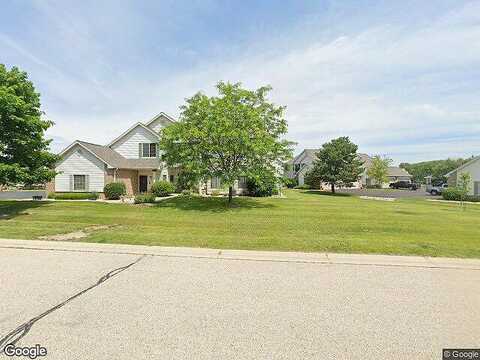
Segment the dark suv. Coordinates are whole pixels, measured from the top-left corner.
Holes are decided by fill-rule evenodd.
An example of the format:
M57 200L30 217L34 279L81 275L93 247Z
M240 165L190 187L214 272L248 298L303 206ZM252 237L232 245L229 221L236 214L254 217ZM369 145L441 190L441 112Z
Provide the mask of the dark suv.
M407 181L396 181L398 182L391 183L389 186L390 188L395 189L405 189L416 190L418 189L418 185L414 183Z

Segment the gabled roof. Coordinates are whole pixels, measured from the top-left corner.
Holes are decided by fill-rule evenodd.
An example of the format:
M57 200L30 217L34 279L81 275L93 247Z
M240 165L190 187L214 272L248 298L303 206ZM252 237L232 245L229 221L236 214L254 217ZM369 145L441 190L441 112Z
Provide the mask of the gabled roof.
M109 147L97 144L77 140L59 154L60 156L64 154L74 146L77 145L81 147L106 164L109 168L130 169L155 169L159 167L160 163L160 159L156 158L151 158L129 159L125 158Z
M454 173L459 171L477 161L480 160L480 156L478 156L473 158L469 161L468 161L459 167L455 169L444 175L445 176L447 177L452 175Z
M145 124L147 127L151 124L156 120L161 117L163 117L167 119L168 120L173 123L177 121L167 114L163 112L161 112L155 116Z
M398 167L388 167L387 176L391 176L400 177L400 176L407 177L412 177L405 169Z
M315 154L320 150L318 149L305 149L293 159L293 163L294 163L301 159L302 157L314 159L316 155Z
M158 158L151 158L129 159L125 158L115 151L109 147L85 142L79 142L89 149L92 152L105 161L109 167L115 168L128 169L141 169L158 168L160 161Z
M149 132L158 138L159 136L159 135L142 123L139 122L135 124L130 128L122 134L107 145L107 146L111 146L120 140L125 136L138 127L141 127Z
M90 153L95 157L109 166L111 166L109 162L107 162L105 158L103 158L96 153L96 152L92 150L90 146L86 146L86 144L90 145L94 145L92 144L77 140L75 140L75 141L63 150L58 154L61 157L76 145L81 147Z

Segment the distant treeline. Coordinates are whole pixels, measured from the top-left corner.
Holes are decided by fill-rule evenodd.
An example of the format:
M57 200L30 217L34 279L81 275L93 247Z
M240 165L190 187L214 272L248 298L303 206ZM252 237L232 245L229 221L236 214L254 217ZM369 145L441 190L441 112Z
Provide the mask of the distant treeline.
M432 177L432 182L442 182L445 180L444 175L460 166L471 159L458 159L435 160L416 163L401 163L399 166L409 172L413 177L413 181L420 183L425 183L425 177L431 175Z

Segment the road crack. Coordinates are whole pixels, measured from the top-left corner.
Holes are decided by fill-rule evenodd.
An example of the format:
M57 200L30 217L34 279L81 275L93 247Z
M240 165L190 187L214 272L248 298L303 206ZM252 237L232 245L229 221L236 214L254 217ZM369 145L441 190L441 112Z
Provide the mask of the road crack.
M0 355L4 353L5 347L10 344L16 345L23 337L27 335L35 323L57 310L61 308L73 300L81 296L105 282L136 264L148 255L143 255L127 265L114 269L99 278L97 282L75 294L62 302L54 306L37 316L25 322L0 339Z

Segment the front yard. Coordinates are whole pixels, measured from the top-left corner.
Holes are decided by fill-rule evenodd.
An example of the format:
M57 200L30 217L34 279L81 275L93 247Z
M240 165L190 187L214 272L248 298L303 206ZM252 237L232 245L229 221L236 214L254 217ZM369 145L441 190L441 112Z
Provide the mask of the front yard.
M286 198L236 198L234 208L228 208L223 198L195 198L179 197L162 202L152 207L145 206L84 202L24 202L0 201L0 238L36 239L42 236L66 233L87 229L87 236L81 240L92 242L242 249L251 249L320 252L372 253L480 258L480 205L471 205L463 212L457 204L427 202L423 199L398 199L392 202L366 200L353 196L330 196L314 192L289 190Z

